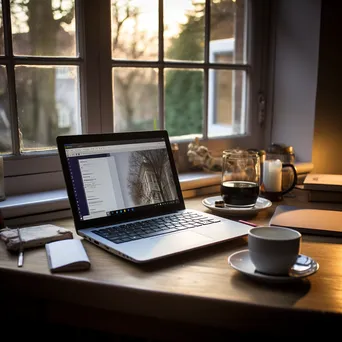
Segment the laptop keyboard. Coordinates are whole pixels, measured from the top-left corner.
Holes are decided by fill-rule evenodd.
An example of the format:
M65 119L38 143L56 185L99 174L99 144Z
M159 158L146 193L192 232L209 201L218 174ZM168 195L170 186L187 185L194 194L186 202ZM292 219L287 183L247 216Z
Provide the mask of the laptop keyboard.
M162 217L156 218L125 224L94 230L92 232L117 244L123 243L140 239L151 237L181 230L193 228L218 222L220 222L220 218L209 218L193 212L188 212L184 213L179 213Z

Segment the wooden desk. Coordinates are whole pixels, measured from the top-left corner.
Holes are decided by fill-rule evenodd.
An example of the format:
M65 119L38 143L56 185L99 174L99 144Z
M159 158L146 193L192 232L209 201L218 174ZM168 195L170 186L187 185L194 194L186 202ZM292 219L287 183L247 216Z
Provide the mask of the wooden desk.
M254 281L233 270L227 263L227 257L233 252L246 248L248 241L244 238L169 258L146 265L136 265L112 255L86 241L82 241L92 263L91 271L76 273L50 274L47 264L45 249L41 248L25 252L24 268L17 268L17 256L11 255L0 244L0 312L1 324L17 323L24 318L32 322L31 329L45 326L74 327L94 330L98 337L98 332L123 334L167 340L211 340L222 336L226 337L265 334L272 336L299 335L304 331L315 336L320 332L327 334L340 329L342 322L342 239L303 236L302 252L314 258L321 265L318 272L301 282L274 286ZM282 203L311 207L341 210L342 205L308 203L304 190L295 190L296 198L288 197ZM276 204L249 220L258 223L267 223L275 208ZM187 207L208 211L201 203L202 198L186 200ZM73 229L72 220L61 220L53 223Z

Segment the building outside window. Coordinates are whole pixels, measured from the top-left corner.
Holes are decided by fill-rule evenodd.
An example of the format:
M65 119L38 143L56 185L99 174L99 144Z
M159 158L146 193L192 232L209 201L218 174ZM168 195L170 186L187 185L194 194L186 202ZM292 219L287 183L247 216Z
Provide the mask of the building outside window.
M0 152L5 157L6 182L16 185L7 187L11 193L32 192L36 187L26 179L39 173L41 181L38 190L64 187L55 142L56 135L144 130L167 129L172 141L187 144L197 137L205 141L244 140L261 134L259 128L254 129L253 116L258 115L253 108L253 95L259 90L258 72L254 72L253 84L250 78L258 58L253 58L253 32L257 32L257 2L245 0L103 0L97 2L89 0L2 0L0 10Z

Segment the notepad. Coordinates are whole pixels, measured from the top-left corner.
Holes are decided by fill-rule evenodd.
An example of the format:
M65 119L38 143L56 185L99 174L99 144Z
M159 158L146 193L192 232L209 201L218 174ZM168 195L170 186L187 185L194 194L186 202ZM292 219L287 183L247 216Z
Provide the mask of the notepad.
M45 245L48 261L48 265L51 272L56 272L75 271L86 270L90 268L90 261L82 243L80 239L69 239L60 241L52 242Z
M283 205L279 205L276 209L269 223L272 226L279 226L293 228L302 233L303 234L308 234L337 237L342 237L342 211L327 210L319 209L306 209L293 206Z

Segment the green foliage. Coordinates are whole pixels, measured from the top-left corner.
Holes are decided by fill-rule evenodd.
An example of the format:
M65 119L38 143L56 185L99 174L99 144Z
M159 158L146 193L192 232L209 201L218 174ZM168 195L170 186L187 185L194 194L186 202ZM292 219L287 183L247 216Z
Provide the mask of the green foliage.
M169 59L184 60L183 61L193 60L202 61L204 56L203 54L204 52L204 21L203 16L198 17L193 14L193 16L188 15L188 22L181 26L181 31L178 37L173 38L171 45L169 49L166 54L166 57Z
M165 97L166 128L171 136L190 134L202 132L203 102L203 76L202 71L196 71L184 69L167 70L166 78ZM167 52L166 57L171 60L186 61L193 60L202 61L204 53L203 47L204 41L203 16L194 15L188 17L188 23L182 26L179 36L173 39L171 46Z
M171 136L190 134L202 132L203 95L203 79L201 71L177 70L169 70L167 76L165 103L166 107L166 128Z
M179 70L174 69L167 72L166 79L165 107L166 117L166 128L169 132L171 136L187 134L201 133L203 122L203 76L201 71ZM171 60L182 61L197 61L202 62L204 59L204 3L193 1L194 7L193 11L188 14L188 21L181 28L179 35L172 40L171 45L166 53L166 57ZM238 3L230 0L211 1L211 12L210 39L213 40L234 37L235 10ZM244 2L239 2L240 6Z
M128 128L127 127L127 131L139 131L150 130L154 130L155 128L155 124L154 119L147 119L137 122L131 122Z

